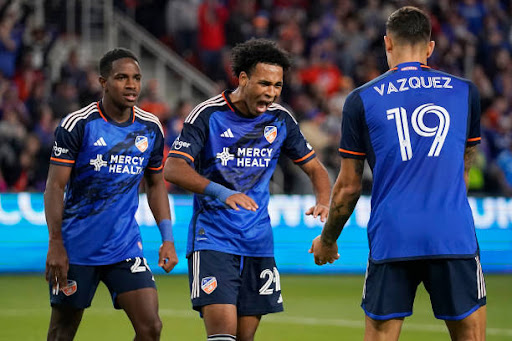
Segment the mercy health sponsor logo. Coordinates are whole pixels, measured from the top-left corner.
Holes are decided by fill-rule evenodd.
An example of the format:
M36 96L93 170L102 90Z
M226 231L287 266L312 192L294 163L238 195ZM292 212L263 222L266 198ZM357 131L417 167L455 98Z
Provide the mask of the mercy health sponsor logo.
M90 160L90 165L92 165L97 172L101 171L102 167L108 167L109 173L124 174L129 174L136 175L142 173L143 167L144 157L131 156L127 155L111 155L109 162L108 162L103 159L103 155L97 154L96 158Z
M272 158L273 148L237 148L236 154L231 154L229 147L224 147L222 152L217 154L217 158L221 160L221 165L226 166L231 165L228 161L235 160L235 167L268 167Z

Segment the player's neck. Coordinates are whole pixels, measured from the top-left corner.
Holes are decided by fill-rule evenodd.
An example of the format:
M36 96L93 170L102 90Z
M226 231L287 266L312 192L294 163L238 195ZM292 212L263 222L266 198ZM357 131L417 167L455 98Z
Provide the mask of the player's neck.
M247 106L240 88L238 86L234 91L228 94L230 100L234 106L235 106L239 113L245 116L250 117Z
M125 107L121 108L112 101L108 97L104 96L102 100L103 110L104 108L104 114L106 115L114 121L118 123L123 123L130 119L131 115L132 107Z

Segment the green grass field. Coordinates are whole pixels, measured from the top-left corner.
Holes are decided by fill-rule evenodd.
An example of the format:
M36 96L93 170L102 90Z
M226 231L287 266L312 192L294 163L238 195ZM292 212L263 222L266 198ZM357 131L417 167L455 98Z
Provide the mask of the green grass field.
M282 275L281 279L285 308L285 312L264 317L256 336L257 340L275 341L288 340L362 340L363 332L363 313L359 306L363 280L363 276L302 276ZM0 276L0 340L45 340L50 312L47 287L42 275L20 276ZM206 340L201 318L190 308L188 281L185 276L168 275L156 277L160 301L160 313L164 326L161 340ZM102 284L99 288L91 308L86 311L75 340L130 340L133 336L132 327L122 311L113 310L107 288ZM488 341L512 340L512 276L494 276L486 276L488 300ZM426 340L450 340L443 322L435 319L431 312L429 300L423 287L421 287L416 300L413 316L405 320L401 340L419 341Z

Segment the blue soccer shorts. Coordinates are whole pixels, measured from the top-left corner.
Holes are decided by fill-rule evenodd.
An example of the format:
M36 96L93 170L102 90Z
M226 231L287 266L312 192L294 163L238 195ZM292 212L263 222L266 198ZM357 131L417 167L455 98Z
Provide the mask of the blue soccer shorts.
M195 310L200 311L203 306L213 304L231 304L236 306L238 316L252 316L283 311L283 307L280 284L280 277L273 257L251 257L236 255L210 250L194 251L188 258L189 277L192 305Z
M418 285L422 282L429 294L433 311L436 318L444 320L461 320L468 316L486 303L486 291L484 278L480 262L478 257L467 259L436 259L390 262L377 264L369 260L366 275L361 306L369 318L377 320L385 320L404 317L412 315L414 299Z
M70 264L68 274L68 286L61 289L57 295L53 295L50 284L50 302L52 306L60 306L58 305L70 306L79 309L84 309L90 306L100 281L104 282L110 292L113 304L116 309L120 309L116 301L117 296L122 293L148 287L156 288L154 278L145 258L135 257L110 265L90 266Z

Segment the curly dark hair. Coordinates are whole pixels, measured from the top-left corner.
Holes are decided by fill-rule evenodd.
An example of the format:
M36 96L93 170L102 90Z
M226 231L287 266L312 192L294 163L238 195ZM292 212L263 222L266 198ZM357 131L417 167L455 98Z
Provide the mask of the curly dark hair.
M276 43L267 39L257 39L253 38L243 43L237 44L232 50L231 58L232 62L232 70L237 78L243 70L249 75L249 76L259 62L260 63L278 65L282 67L283 71L287 71L291 65L291 60L288 53L279 47L278 47Z
M137 62L138 62L138 59L133 52L125 48L115 48L105 53L101 59L99 63L99 69L101 77L107 78L112 70L112 63L118 59L127 58L131 58Z

